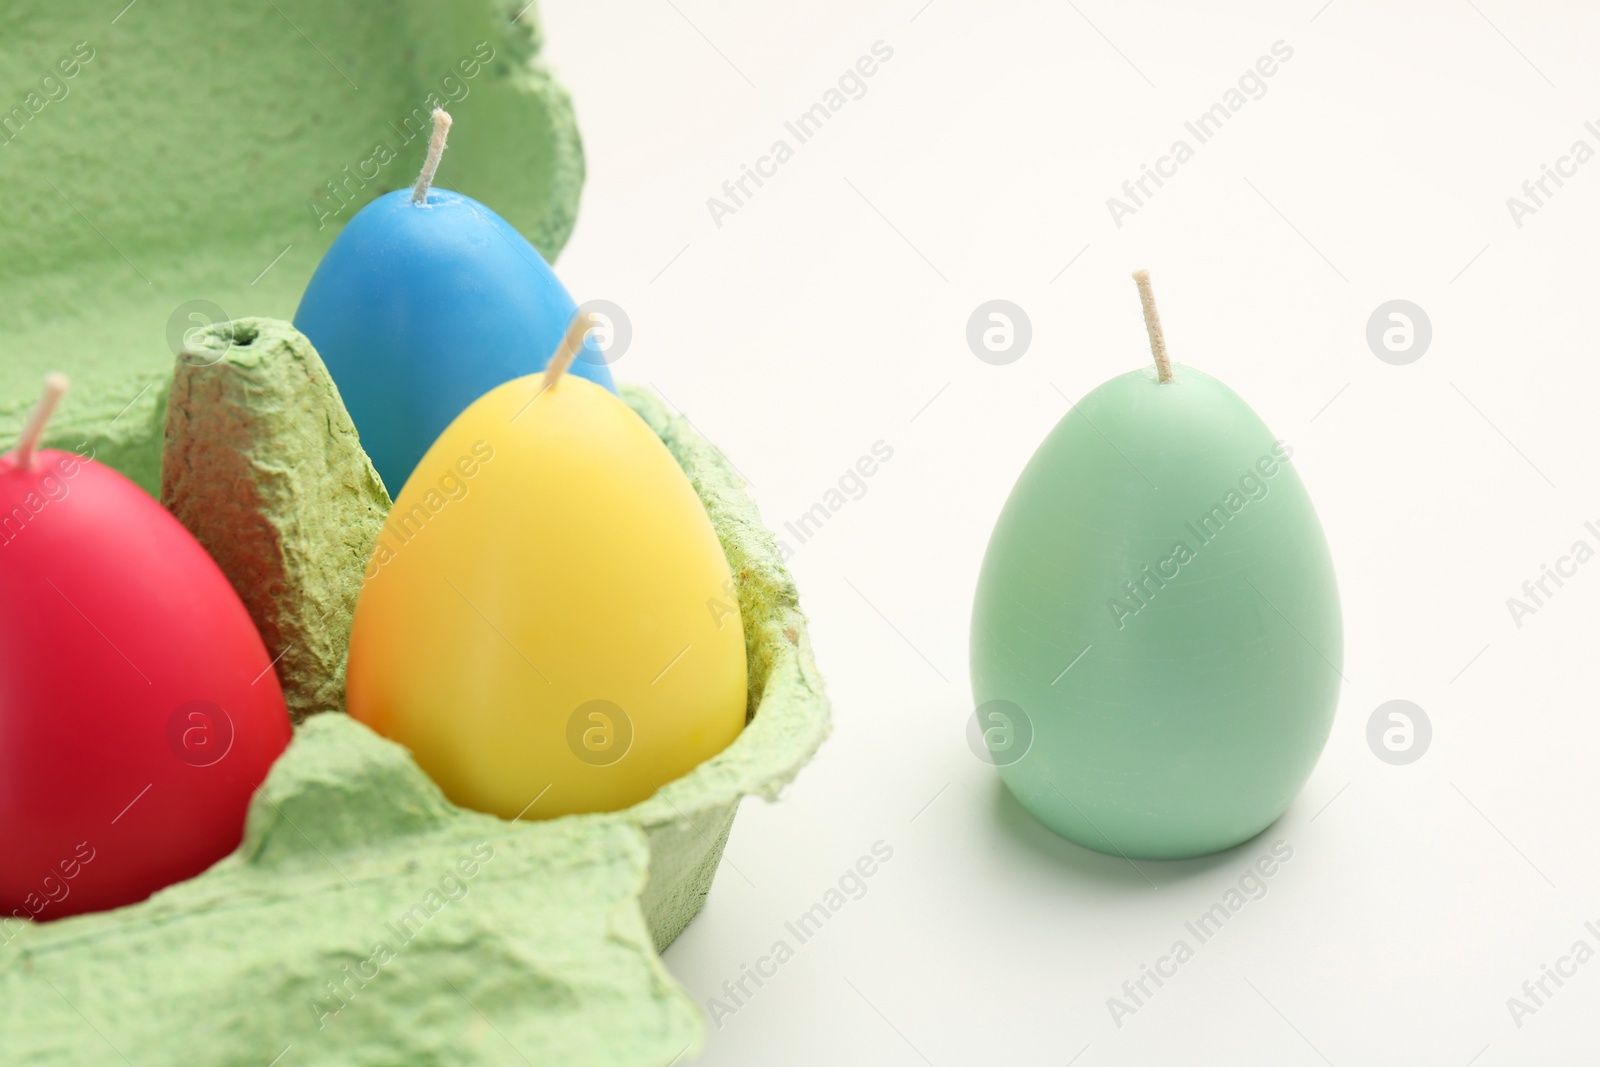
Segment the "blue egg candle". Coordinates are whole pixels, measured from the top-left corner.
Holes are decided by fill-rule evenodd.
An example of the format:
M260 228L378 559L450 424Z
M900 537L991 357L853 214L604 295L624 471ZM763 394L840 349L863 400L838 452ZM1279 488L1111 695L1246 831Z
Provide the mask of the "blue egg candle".
M394 498L431 444L466 407L503 382L544 370L576 312L575 302L538 251L499 215L469 196L431 188L450 126L450 115L438 109L427 159L415 187L385 194L357 212L334 241L307 286L294 320L325 361L378 474ZM608 367L590 339L570 371L615 391Z

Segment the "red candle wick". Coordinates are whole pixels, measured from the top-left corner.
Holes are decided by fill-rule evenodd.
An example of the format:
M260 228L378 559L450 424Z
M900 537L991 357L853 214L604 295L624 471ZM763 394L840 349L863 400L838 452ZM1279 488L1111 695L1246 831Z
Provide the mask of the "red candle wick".
M33 457L45 429L56 408L69 386L68 378L63 373L55 372L45 376L41 397L25 423L17 444L11 454L17 469L26 470L31 468Z

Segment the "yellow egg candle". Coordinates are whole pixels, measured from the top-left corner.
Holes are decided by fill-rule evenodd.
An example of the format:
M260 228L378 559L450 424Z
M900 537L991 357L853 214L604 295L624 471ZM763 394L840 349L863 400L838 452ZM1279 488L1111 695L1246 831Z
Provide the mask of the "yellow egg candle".
M545 373L515 379L492 390L465 409L431 446L403 488L368 565L353 624L347 672L347 707L352 716L406 747L455 804L505 817L540 818L627 808L728 746L744 726L747 692L745 642L728 563L707 514L689 481L663 443L624 401L597 384L564 373L592 323L580 316Z

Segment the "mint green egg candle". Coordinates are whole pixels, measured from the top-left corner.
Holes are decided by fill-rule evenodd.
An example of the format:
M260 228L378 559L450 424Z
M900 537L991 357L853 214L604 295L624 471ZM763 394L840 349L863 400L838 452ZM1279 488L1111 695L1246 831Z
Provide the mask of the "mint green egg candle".
M1169 363L1146 273L1136 273L1156 366L1110 379L1083 398L1053 429L1022 472L997 521L979 577L972 629L972 676L978 724L1008 788L1025 808L1055 833L1091 849L1132 858L1183 858L1220 851L1257 835L1282 814L1307 779L1329 735L1341 680L1341 617L1333 568L1321 524L1284 445L1235 392L1202 372Z

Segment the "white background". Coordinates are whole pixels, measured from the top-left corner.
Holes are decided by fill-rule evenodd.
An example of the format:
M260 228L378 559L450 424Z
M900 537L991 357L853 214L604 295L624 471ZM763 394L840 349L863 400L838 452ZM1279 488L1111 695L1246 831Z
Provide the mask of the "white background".
M702 1064L1479 1064L1592 1061L1600 962L1589 962L1518 1028L1506 1001L1600 922L1600 871L1591 816L1600 797L1593 656L1600 561L1585 566L1519 629L1505 603L1600 519L1593 474L1600 361L1592 338L1600 161L1590 162L1517 228L1505 201L1566 151L1600 113L1600 13L1577 6L1488 0L1385 3L979 3L969 0L733 4L709 0L545 0L546 55L573 94L590 166L577 232L557 267L576 297L622 304L636 331L617 376L657 387L744 471L771 527L798 518L880 439L894 456L791 560L834 707L834 734L778 805L746 802L707 906L665 959L702 1007L770 947L877 840L894 858L736 1013L711 1026ZM1130 269L1151 268L1174 356L1228 382L1288 441L1325 524L1344 595L1347 682L1327 750L1296 803L1263 837L1205 861L1130 864L1059 841L1021 812L967 747L967 635L974 582L991 525L1018 471L1073 398L1148 359ZM867 87L719 229L705 204L880 39L895 50ZM1119 229L1105 204L1280 39L1295 50L1266 87ZM1156 959L1278 839L1294 853L1255 900L1119 1028L1106 1001ZM980 363L963 336L973 308L996 296L1022 305L1034 326L1031 348L1008 367ZM1433 721L1432 747L1409 767L1381 763L1364 740L1372 710L1394 697L1416 701ZM1395 297L1417 302L1433 321L1432 347L1407 367L1379 362L1364 340L1368 315Z

